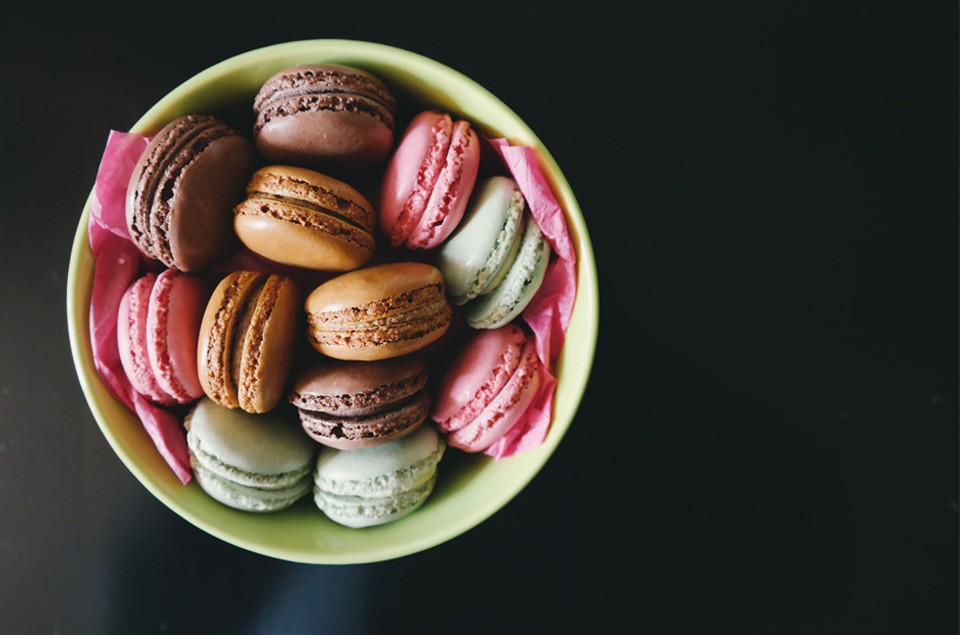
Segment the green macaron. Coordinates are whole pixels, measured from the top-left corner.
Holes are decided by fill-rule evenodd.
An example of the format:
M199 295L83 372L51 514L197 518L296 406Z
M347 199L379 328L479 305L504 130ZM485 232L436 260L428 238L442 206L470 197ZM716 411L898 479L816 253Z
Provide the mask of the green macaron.
M195 405L185 420L190 460L197 482L211 497L229 506L246 511L269 512L284 509L309 492L311 484L310 473L318 446L304 433L295 416L283 417L284 410L275 410L265 414L253 414L219 405L205 397Z
M437 265L443 274L449 298L453 305L465 305L465 316L470 326L480 329L492 329L505 325L518 316L529 303L541 285L549 259L550 247L530 212L525 212L525 201L516 182L510 178L498 176L486 179L475 189L463 220L455 233L439 250Z
M437 466L445 451L446 443L433 426L425 424L409 435L382 445L352 450L340 450L324 446L319 454L314 475L314 498L318 507L333 521L352 528L361 528L384 524L404 517L420 507L433 491L437 476Z

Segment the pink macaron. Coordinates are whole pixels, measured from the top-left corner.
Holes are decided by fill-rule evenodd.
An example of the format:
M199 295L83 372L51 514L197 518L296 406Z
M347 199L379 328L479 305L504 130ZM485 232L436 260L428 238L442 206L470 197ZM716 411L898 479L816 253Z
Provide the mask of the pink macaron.
M431 416L440 431L447 434L447 443L468 452L478 452L487 449L507 433L521 418L533 401L540 384L540 364L533 339L527 337L521 328L512 323L498 329L479 331L470 338L459 352L440 383Z
M418 249L430 249L439 245L452 233L462 218L479 170L480 154L479 139L467 121L454 121L449 114L431 110L420 113L411 121L387 167L382 185L379 212L380 226L392 245Z
M204 395L198 376L196 356L199 328L208 295L206 285L198 278L169 269L158 275L150 273L132 283L121 299L117 320L118 346L122 366L134 389L155 403L166 406L189 403Z

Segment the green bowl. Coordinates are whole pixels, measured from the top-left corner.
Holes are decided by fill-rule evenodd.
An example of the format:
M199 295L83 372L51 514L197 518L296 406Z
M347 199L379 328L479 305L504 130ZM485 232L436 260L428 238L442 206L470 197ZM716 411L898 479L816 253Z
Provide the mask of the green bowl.
M566 216L578 258L578 294L564 349L555 372L558 379L553 424L542 446L496 463L488 457L449 451L440 466L441 473L435 491L422 508L404 520L360 531L332 523L307 498L282 513L259 515L237 511L213 501L193 482L184 487L160 456L136 416L108 394L99 379L92 360L88 316L94 266L87 235L90 198L83 209L72 249L67 286L67 312L70 342L78 377L93 415L115 453L145 487L172 510L206 532L242 548L265 555L297 562L339 564L381 561L421 551L460 535L485 520L512 499L540 470L569 428L587 384L596 347L599 305L595 262L584 219L567 181L549 153L528 126L502 102L474 81L438 62L404 50L372 43L338 40L316 40L285 43L244 53L215 65L183 83L154 105L130 131L150 135L174 118L193 113L249 112L254 94L269 76L287 67L309 63L339 63L363 68L379 76L394 90L399 100L410 100L468 118L481 132L537 149L543 171Z

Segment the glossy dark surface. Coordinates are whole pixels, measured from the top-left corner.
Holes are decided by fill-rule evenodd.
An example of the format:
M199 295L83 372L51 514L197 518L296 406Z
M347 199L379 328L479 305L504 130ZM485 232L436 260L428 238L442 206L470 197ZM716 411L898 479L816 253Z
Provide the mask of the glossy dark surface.
M112 13L74 2L61 7L17 6L2 28L0 257L4 273L0 317L0 631L13 633L574 632L709 633L956 633L958 629L958 12L956 3L646 3L627 10L595 4L547 16L519 2L457 5L416 16L402 2L383 8L292 2L275 11L131 4ZM311 37L379 41L424 54L467 74L505 101L535 130L564 171L583 209L596 250L601 286L601 331L594 372L578 416L553 458L521 494L487 522L446 544L400 560L361 566L307 566L271 560L218 541L182 520L152 497L114 456L87 409L71 363L66 329L65 286L70 243L109 129L128 129L157 99L202 69L233 55L265 45Z

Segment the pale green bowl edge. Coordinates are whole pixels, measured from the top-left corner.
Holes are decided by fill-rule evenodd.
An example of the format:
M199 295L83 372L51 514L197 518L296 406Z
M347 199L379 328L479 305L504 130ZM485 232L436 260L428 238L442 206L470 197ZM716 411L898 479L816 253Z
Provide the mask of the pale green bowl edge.
M578 256L578 295L564 350L557 368L558 384L554 420L545 442L535 449L497 463L484 457L472 457L471 477L457 485L457 495L434 495L417 513L401 521L368 530L351 530L332 524L316 509L317 519L304 519L303 507L263 517L228 509L206 497L194 483L183 488L157 453L134 415L109 396L98 377L91 356L88 317L93 268L87 233L92 191L84 206L70 256L67 290L68 333L74 362L84 395L104 436L123 463L148 490L174 512L205 531L229 543L260 554L296 562L322 564L344 564L382 561L415 553L450 540L482 522L514 498L538 472L556 448L571 423L587 385L594 358L599 325L599 303L596 264L586 225L570 186L548 151L513 111L472 80L438 62L412 52L380 44L345 40L308 40L274 45L237 55L207 69L177 87L144 114L130 131L152 133L173 117L188 113L198 100L196 89L241 70L250 71L247 81L251 96L268 75L294 64L320 62L353 64L388 76L393 70L395 81L433 81L433 86L410 87L415 92L427 92L440 108L466 115L490 134L505 134L510 141L535 147L553 191L565 211Z

